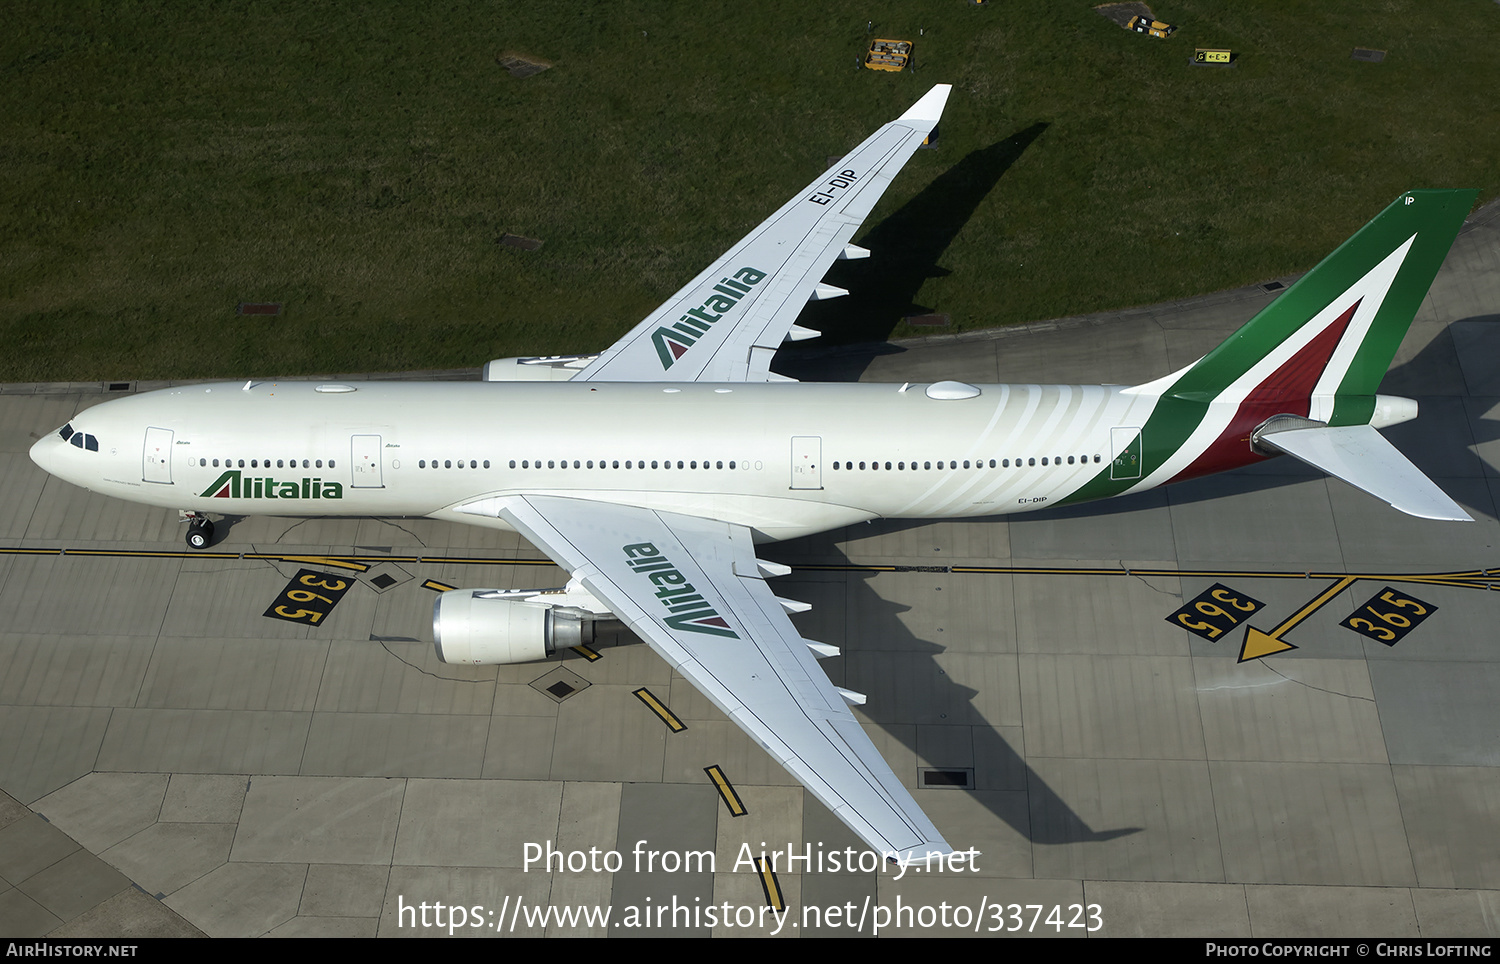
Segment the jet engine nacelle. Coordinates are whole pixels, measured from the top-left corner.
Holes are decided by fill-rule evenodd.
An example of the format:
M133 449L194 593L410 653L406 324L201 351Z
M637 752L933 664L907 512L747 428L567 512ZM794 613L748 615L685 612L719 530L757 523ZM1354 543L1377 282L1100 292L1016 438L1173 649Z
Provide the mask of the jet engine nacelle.
M593 620L589 615L534 602L503 598L499 590L455 590L441 593L434 604L433 623L434 640L437 657L444 663L479 665L516 663L542 660L559 649L593 642Z

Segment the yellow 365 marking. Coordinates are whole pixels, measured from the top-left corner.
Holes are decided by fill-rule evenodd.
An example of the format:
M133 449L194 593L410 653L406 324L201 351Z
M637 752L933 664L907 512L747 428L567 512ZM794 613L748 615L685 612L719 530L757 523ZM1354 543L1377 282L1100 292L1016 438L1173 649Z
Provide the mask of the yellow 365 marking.
M263 615L274 618L317 625L330 613L350 587L351 581L334 575L308 570L300 570L287 585ZM313 587L323 591L316 592L304 587Z
M1216 641L1262 607L1262 603L1243 593L1221 584L1215 584L1166 618L1208 641Z
M1438 607L1407 595L1387 585L1384 590L1369 600L1343 621L1341 625L1392 647Z

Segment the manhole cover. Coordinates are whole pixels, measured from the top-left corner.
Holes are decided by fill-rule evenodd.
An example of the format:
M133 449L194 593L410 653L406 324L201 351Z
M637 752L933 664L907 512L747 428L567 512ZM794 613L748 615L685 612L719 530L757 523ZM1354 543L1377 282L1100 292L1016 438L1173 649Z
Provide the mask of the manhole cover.
M591 683L566 668L558 667L530 683L531 687L560 703L589 687Z

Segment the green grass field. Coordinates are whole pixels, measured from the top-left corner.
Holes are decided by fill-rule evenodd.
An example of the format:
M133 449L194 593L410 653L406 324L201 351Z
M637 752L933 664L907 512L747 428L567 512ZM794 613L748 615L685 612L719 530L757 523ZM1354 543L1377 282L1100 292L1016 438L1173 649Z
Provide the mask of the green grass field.
M601 350L844 152L938 81L954 83L937 150L919 152L858 236L876 255L829 277L856 292L809 314L836 341L908 335L899 318L920 309L948 312L963 330L1173 299L1306 269L1408 187L1480 187L1486 201L1500 190L1500 6L1490 0L1158 2L1154 13L1182 27L1165 42L1127 33L1082 3L1000 0L983 9L961 0L742 4L492 2L321 4L282 2L117 2L10 6L0 38L0 339L0 381L300 374L475 366L495 356ZM873 20L875 36L915 39L918 70L895 75L855 69ZM513 79L496 61L503 50L532 54L556 65L532 78ZM1189 67L1194 46L1232 47L1240 57L1234 69ZM283 301L281 318L235 316L238 301ZM545 240L535 253L499 246L506 231ZM1388 50L1384 64L1351 60L1353 46Z

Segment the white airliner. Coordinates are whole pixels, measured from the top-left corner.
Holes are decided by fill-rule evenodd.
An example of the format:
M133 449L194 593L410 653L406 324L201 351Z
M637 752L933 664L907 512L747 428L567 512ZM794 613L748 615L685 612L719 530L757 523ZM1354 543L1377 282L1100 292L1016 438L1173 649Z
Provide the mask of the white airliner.
M821 281L834 259L866 257L850 240L888 184L937 123L950 89L941 84L847 155L605 352L594 357L498 359L473 383L263 381L184 386L92 407L32 447L32 458L49 473L97 492L182 512L195 548L212 541L210 514L420 516L518 531L573 576L561 592L457 590L438 596L433 627L440 659L473 664L529 661L588 638L594 618L621 619L874 848L902 862L952 850L876 750L847 705L864 697L836 688L815 661L838 650L801 637L787 615L809 607L775 595L766 580L790 570L756 558L755 545L884 517L939 518L998 515L1128 493L1289 452L1419 517L1466 521L1467 515L1374 430L1416 416L1415 402L1375 394L1380 380L1477 193L1417 190L1403 196L1212 353L1179 372L1137 387L935 384L799 384L770 372L770 362L781 343L817 334L794 324L805 302L846 293Z

